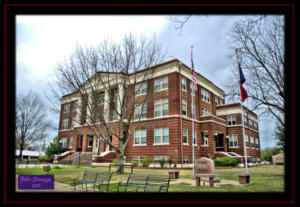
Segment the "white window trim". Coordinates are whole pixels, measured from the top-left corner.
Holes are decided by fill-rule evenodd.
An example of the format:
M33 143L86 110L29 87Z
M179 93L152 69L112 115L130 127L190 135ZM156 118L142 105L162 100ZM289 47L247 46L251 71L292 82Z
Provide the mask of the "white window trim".
M195 104L191 103L191 118L194 119L196 119L196 112L195 103L193 103ZM194 113L192 112L194 111ZM193 117L194 114L194 118ZM193 109L194 109L194 110L193 110Z
M69 141L69 148L72 148L73 147L73 141L74 141L74 138L73 137L70 137L70 141ZM72 142L71 142L72 139ZM72 144L71 144L72 143Z
M192 91L191 94L194 95L195 95L195 93L194 84L192 80L190 80L190 91Z
M163 99L154 100L154 118L166 117L169 116L169 102L168 98L161 98ZM168 105L168 113L167 115L163 115L163 105L166 104ZM160 107L160 116L155 116L155 106L156 106L159 105ZM163 101L164 99L167 100L167 103L164 103ZM156 101L161 103L158 104L155 104Z
M250 145L251 149L255 149L255 142L254 137L250 137L250 141ZM254 147L252 147L252 143L253 143ZM251 142L252 141L253 139L253 142ZM252 138L252 139L251 140L251 138Z
M62 125L62 129L64 130L65 129L69 129L69 118L63 118ZM68 126L64 127L65 125L65 121L63 120L67 120L67 124L66 125Z
M135 97L141 96L147 94L147 89L148 85L147 82L142 82L144 83L137 83L135 87ZM139 88L140 91L141 89L141 93L140 94L136 94L136 90L137 92L136 87L136 86L140 85L141 85ZM146 84L146 91L144 94L142 91L143 87L141 86L144 84Z
M208 147L209 145L209 140L207 135L207 138L206 137L205 140L204 137L201 138L203 139L204 139L203 142L205 143L205 141L207 139L207 144L208 145L202 144L201 142L201 146L204 147ZM206 133L208 135L208 133L204 132L202 133Z
M195 135L194 139L195 137L195 145L193 142L193 137L191 137L192 142L194 147L197 146L198 146L197 137L197 132L194 128Z
M146 120L147 118L147 111L148 113L147 108L147 104L144 104L142 108L142 104L139 106L135 107L134 114L134 120ZM137 107L139 109L141 113L140 114L140 118L136 118L136 111ZM146 109L146 118L143 118L142 115L142 109L146 108L144 109Z
M234 115L229 116L227 116L227 125L229 126L236 126L237 124L236 116ZM232 124L232 118L235 117L235 124ZM231 124L229 125L229 120L228 122L229 117L230 117L231 121L230 119Z
M92 148L93 144L93 136L88 136L87 139L87 143L88 141L87 146L88 148ZM92 145L89 145L89 140L92 139Z
M188 108L187 105L187 100L183 98L182 97L182 112L181 112L183 117L187 117L188 110L186 109ZM183 109L184 101L183 100L185 100L186 111L185 109L186 112L186 115L183 114Z
M63 114L66 114L70 112L70 103L65 103L63 109ZM68 106L68 111L65 111L67 107L65 106Z
M155 128L154 131L154 144L152 145L169 145L170 143L170 130L171 129L164 127L169 130L169 142L168 143L164 143L163 140L163 130L164 128ZM161 130L161 135L160 133L161 137L160 135L161 139L160 141L162 142L159 143L155 143L155 130L157 129L161 129L160 132Z
M236 134L230 134L229 137L229 142L228 145L229 143L229 148L239 148L238 135ZM237 146L230 146L230 136L236 136L237 140Z
M185 77L181 77L181 88L183 91L187 91L187 79ZM183 82L185 82L184 86L185 84L185 89L183 89L182 84L183 86L182 81L182 80L186 80Z
M139 130L135 130L134 133L134 137L133 146L147 146L147 130L143 129ZM142 131L146 131L146 143L145 144L141 143L142 141ZM140 131L140 135L139 140L140 141L139 144L137 144L135 143L136 137L136 131Z
M211 103L211 96L210 98L211 94L211 93L205 89L201 88L201 99L208 103ZM205 99L208 99L209 97L209 101ZM203 95L203 99L202 96L202 94ZM203 94L202 93L203 90Z
M186 129L187 133L186 136L187 134L187 142L185 144L183 141L183 145L189 145L188 138L188 133L189 135L188 130L187 128L182 128L185 129ZM182 137L185 137L183 135L183 129L182 131Z
M169 80L168 77L169 76L163 76L165 77L161 77L154 80L154 92L158 92L166 90L168 90L169 85L169 81L166 82L168 82L168 87L166 88L162 88L163 84L163 81L161 81L165 78L167 78L167 80ZM159 90L155 90L155 80L159 80L157 79L161 79L160 89Z
M68 148L67 147L67 137L61 137L60 140L60 142L63 148ZM65 147L64 146L65 143ZM63 141L64 140L66 141Z

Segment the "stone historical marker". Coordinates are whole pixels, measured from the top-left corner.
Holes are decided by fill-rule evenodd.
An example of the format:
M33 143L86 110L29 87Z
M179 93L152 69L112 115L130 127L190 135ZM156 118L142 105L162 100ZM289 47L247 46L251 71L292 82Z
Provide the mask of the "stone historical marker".
M220 182L220 180L215 178L215 168L214 161L211 159L205 157L201 157L203 158L200 158L195 161L195 165L193 178L196 178L196 186L200 186L201 178L208 178L209 180L210 186L212 187L214 186L214 182Z

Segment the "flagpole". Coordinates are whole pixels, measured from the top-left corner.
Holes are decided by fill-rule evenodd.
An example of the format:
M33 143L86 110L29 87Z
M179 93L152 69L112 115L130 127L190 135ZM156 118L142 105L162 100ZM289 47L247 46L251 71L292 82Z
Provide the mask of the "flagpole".
M194 99L194 94L195 92L194 83L192 84L194 89L192 95L192 105L191 109L192 113L191 112L192 116L192 163L193 161L192 169L192 173L194 176L194 163L195 165L194 156L194 119L193 115ZM193 46L191 46L191 60L192 58ZM193 80L193 73L192 75L192 82ZM193 70L195 69L193 68L192 68Z
M247 158L247 153L245 140L245 136L244 121L243 107L242 100L241 89L239 86L240 98L240 104L242 117L242 121L243 137L244 153L244 162L246 173L248 173ZM237 51L239 49L236 49L236 58L238 71L239 69L239 64L238 60ZM239 72L240 74L240 71Z

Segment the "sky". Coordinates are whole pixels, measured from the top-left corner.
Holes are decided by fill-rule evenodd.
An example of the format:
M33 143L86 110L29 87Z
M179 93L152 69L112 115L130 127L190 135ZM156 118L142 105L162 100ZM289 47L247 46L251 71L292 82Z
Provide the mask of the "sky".
M246 17L229 15L223 16L219 15L209 16L192 16L184 26L181 32L175 29L174 25L167 16L150 15L150 16L138 15L126 15L121 16L97 15L78 16L66 15L61 16L57 15L17 15L16 20L16 90L16 94L25 94L30 90L34 91L44 98L44 93L49 93L49 87L48 83L55 79L54 69L56 65L69 57L77 45L84 45L88 46L95 45L105 38L109 38L115 41L120 41L126 34L130 32L138 35L143 34L149 37L155 35L156 38L168 52L168 60L176 58L185 64L191 66L190 47L194 45L193 54L194 67L196 71L211 81L220 88L224 89L223 85L226 81L235 79L232 73L235 61L227 56L230 54L228 39L228 34L234 22ZM273 136L273 130L275 126L273 119L268 116L263 117L259 117L259 130L262 149L276 145ZM54 115L49 113L49 119L53 122L54 126L58 126L58 115ZM59 133L53 129L49 131L49 140Z

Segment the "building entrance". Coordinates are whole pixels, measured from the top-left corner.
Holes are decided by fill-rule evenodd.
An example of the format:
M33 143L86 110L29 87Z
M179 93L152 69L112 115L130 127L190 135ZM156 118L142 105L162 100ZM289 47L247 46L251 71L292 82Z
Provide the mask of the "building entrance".
M217 134L216 136L215 134L216 151L224 151L224 144L223 142L224 138L224 134Z

